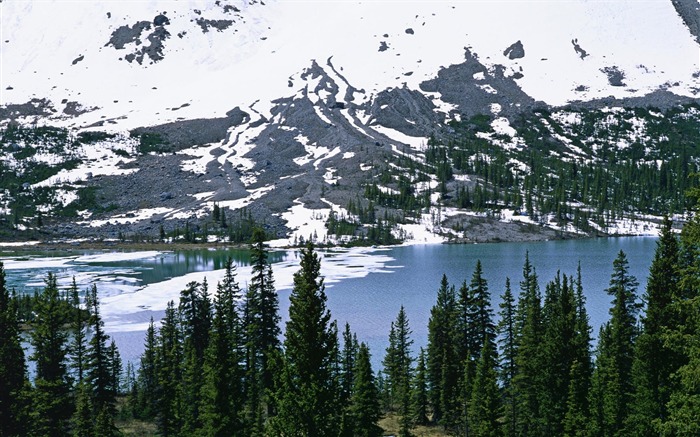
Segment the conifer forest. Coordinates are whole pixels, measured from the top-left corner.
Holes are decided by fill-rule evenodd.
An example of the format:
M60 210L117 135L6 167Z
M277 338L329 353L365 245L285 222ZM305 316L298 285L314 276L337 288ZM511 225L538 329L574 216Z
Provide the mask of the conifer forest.
M563 272L552 278L538 278L535 260L525 257L521 276L500 284L487 284L480 262L471 273L453 283L445 275L435 287L436 295L429 322L427 348L413 349L411 324L402 306L388 331L389 348L371 352L349 325L338 326L327 307L319 255L310 243L301 250L299 270L294 275L288 323L282 327L274 276L262 232L255 232L251 246L253 277L246 290L237 283L237 267L229 259L224 279L216 284L193 282L180 292L179 303L169 302L163 321L150 321L139 363L123 363L115 344L104 331L97 288L59 290L54 274L47 274L43 291L32 297L20 296L6 286L4 270L0 267L0 436L103 436L122 435L203 436L310 436L455 435L482 436L700 436L700 217L694 216L676 234L669 219L664 222L645 290L640 290L623 251L615 258L607 292L610 298L609 317L593 341L581 279L585 272ZM372 369L371 354L382 355L382 369ZM500 294L500 307L491 307L491 296Z

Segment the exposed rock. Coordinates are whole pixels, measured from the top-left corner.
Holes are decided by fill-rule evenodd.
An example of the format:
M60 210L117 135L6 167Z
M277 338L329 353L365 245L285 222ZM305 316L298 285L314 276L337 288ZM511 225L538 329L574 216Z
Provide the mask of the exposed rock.
M197 18L196 22L201 28L203 33L207 33L211 27L219 31L223 31L230 27L234 22L231 20L213 20L201 18Z
M606 67L600 70L607 75L608 81L611 86L622 87L627 86L623 81L625 77L625 73L616 66L612 66L610 67Z
M578 43L578 39L572 39L572 44L574 48L574 51L579 55L581 59L584 59L585 57L589 56L588 52L581 47Z
M670 0L691 34L695 36L696 41L700 44L700 3L696 0Z
M443 101L457 105L460 112L468 117L479 114L489 114L491 110L491 105L497 102L501 107L501 113L506 116L512 115L536 107L548 107L545 103L536 101L528 95L518 86L513 77L505 77L505 67L497 65L490 70L480 63L470 50L465 48L465 62L442 69L438 73L437 78L422 82L419 87L425 92L440 92ZM477 80L473 77L479 73L483 75L484 79Z
M519 39L518 41L509 46L502 54L512 60L522 58L525 56L524 48L522 43Z

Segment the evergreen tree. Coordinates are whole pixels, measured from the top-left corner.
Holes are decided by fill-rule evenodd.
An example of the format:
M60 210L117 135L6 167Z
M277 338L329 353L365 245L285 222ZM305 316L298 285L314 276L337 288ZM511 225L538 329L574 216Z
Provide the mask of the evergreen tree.
M71 421L71 425L74 437L92 437L94 425L92 410L90 390L86 382L79 382L76 389L75 410Z
M426 354L423 348L421 348L418 358L412 387L412 402L411 407L413 414L413 422L417 425L428 425L428 386L426 360Z
M590 348L591 336L591 330L585 306L585 299L583 292L580 263L579 263L577 274L575 293L576 311L575 336L573 342L573 361L571 365L565 417L564 422L564 431L566 436L585 436L589 427L589 394L591 387L592 365Z
M459 367L458 359L455 355L455 326L457 322L455 308L455 295L454 288L449 285L446 275L443 274L437 296L437 301L431 310L431 314L428 324L427 369L427 376L429 387L429 397L433 410L433 421L444 425L452 423L454 412L449 401L446 406L444 400L450 400L455 398L457 382L456 377ZM448 420L443 420L446 413Z
M183 379L181 389L183 397L183 408L182 415L183 427L182 431L187 434L191 434L201 427L200 411L202 386L204 381L202 377L204 358L204 354L209 342L209 336L211 324L211 304L206 279L203 283L191 282L181 291L179 304L180 328L182 332L183 348Z
M343 339L343 347L340 354L339 361L339 378L340 390L338 402L340 406L344 409L341 421L340 436L351 436L353 431L353 417L350 408L350 399L352 396L355 379L354 374L355 364L359 348L357 338L353 336L348 323L346 323L345 328L342 335Z
M68 351L67 334L63 329L66 322L66 316L62 309L55 275L49 272L44 290L37 299L36 308L37 315L35 325L31 335L31 343L34 348L34 352L31 358L36 364L36 373L33 408L31 415L35 434L52 436L65 435L68 431L69 420L72 414L72 403L70 397L70 382L66 364Z
M396 321L391 324L389 343L383 363L386 376L385 382L388 387L391 408L396 410L401 417L400 422L400 436L410 435L411 420L410 401L410 387L412 376L412 365L411 348L413 341L410 337L412 332L403 306L401 306Z
M275 432L283 435L297 436L329 435L338 430L338 407L337 403L338 389L334 373L337 356L337 331L330 321L331 316L326 307L325 287L320 272L320 259L310 243L301 252L301 269L294 274L294 286L290 297L289 320L286 326L284 345L285 349L283 379L277 394L279 412L273 424Z
M352 394L350 400L350 409L353 420L353 436L362 437L377 437L382 435L382 430L377 424L381 415L379 401L379 394L375 384L374 377L370 361L370 355L369 350L366 344L363 343L359 345L353 373L353 385Z
M137 381L138 389L138 395L136 400L135 417L143 419L150 419L154 417L156 413L156 394L158 387L158 372L156 358L157 350L156 336L153 318L151 318L146 333L146 337L144 345L144 350L140 358L140 364Z
M157 408L156 423L160 434L164 436L173 436L178 434L182 426L181 419L182 399L180 391L180 382L183 376L182 367L182 344L177 313L173 301L170 301L167 306L158 336L157 345L156 364L158 384L156 404Z
M607 292L613 296L612 308L610 309L611 319L601 330L594 379L593 399L597 415L595 424L602 435L615 435L621 432L623 426L630 412L630 402L633 388L631 375L634 345L637 332L636 327L636 317L639 307L636 301L636 292L637 282L634 276L629 275L626 255L621 251L613 263L613 272Z
M469 423L470 435L481 436L502 436L500 419L502 415L501 395L498 388L496 352L491 339L487 337L483 342L483 347L480 353L476 369L468 417Z
M21 435L26 433L26 394L25 389L28 384L27 380L23 349L21 345L19 326L17 316L17 310L10 293L6 286L4 266L0 261L0 436L6 436Z
M113 380L112 364L107 343L109 338L104 329L104 324L99 313L99 302L97 294L97 288L94 284L88 292L87 301L89 312L88 324L92 335L88 343L86 351L85 378L92 391L92 403L95 416L106 407L113 414L116 399L112 384Z
M215 309L209 346L206 352L204 365L203 408L204 434L212 436L221 436L242 432L243 389L241 381L243 373L240 349L241 328L236 302L240 296L240 290L235 278L235 267L229 257L226 263L226 272L223 282L217 285L217 294L213 304ZM260 430L252 420L249 434L253 435Z
M519 298L516 315L516 321L517 335L515 364L517 370L513 383L515 392L518 435L531 436L545 435L542 424L540 400L542 387L547 383L542 379L543 358L541 343L543 335L541 297L536 273L527 253L523 270L523 279L520 284L521 292Z
M85 314L80 305L80 299L79 292L75 278L74 276L69 291L69 296L73 310L71 319L72 337L70 348L72 359L72 363L77 383L82 382L84 378L85 362L85 355L87 346L86 319Z
M275 414L273 400L269 395L273 389L274 381L272 369L272 362L280 352L279 305L278 296L275 289L273 274L264 243L265 233L260 229L256 227L253 231L251 250L252 277L246 296L245 318L246 326L246 390L248 401L248 409L251 420L261 425L265 417Z
M651 267L645 295L646 307L645 315L641 318L642 328L636 344L632 373L634 392L630 415L626 428L630 434L641 435L655 435L659 433L654 425L654 421L661 421L668 416L667 408L673 383L672 376L685 361L680 353L664 344L664 331L675 329L674 314L672 310L673 298L678 295L680 254L677 239L673 233L671 221L666 217L664 221Z
M513 383L516 373L516 333L515 304L513 295L511 290L510 279L506 277L506 282L505 291L501 298L499 317L499 322L497 328L499 336L498 342L501 350L500 359L500 379L504 395L504 407L505 425L504 429L507 436L516 436L516 408L517 402L515 398L515 390Z

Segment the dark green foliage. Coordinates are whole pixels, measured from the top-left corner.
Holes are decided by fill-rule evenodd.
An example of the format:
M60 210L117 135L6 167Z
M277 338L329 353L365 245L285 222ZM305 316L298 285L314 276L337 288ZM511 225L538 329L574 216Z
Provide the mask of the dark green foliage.
M411 408L413 415L413 423L416 425L424 425L428 424L428 400L428 386L426 360L426 354L423 348L421 348L418 358L412 386L411 404Z
M85 374L86 380L92 391L92 402L94 414L97 415L102 409L106 408L113 413L116 399L113 387L114 376L113 371L113 362L107 342L109 338L104 329L104 325L99 312L99 303L97 293L97 288L94 284L87 294L87 303L90 313L88 324L92 335L88 343L86 354Z
M413 371L411 349L413 341L410 337L412 332L403 306L401 306L396 320L392 322L389 337L389 344L383 362L386 377L385 381L389 402L389 407L400 415L400 436L409 435L409 430L412 425L410 405L411 407L411 383Z
M158 371L156 357L157 352L156 335L153 319L151 318L146 334L144 346L144 351L141 356L137 379L138 393L136 400L136 405L134 409L136 417L142 419L151 419L155 417L157 400L156 396L158 384Z
M208 286L205 278L204 283L190 282L180 294L179 309L180 328L183 340L183 379L181 387L183 411L181 417L183 424L182 432L190 434L202 426L200 415L201 395L204 380L202 376L205 351L208 346L212 319L211 308L211 303L208 292Z
M672 309L673 298L678 296L680 277L679 269L680 255L677 237L673 234L671 221L665 217L660 238L650 270L645 296L646 310L642 319L641 332L636 342L632 373L634 392L630 416L626 425L627 432L637 435L655 435L658 431L658 422L669 416L667 406L674 383L672 376L687 360L682 354L666 345L664 339L665 332L676 330L678 323Z
M204 435L221 436L241 431L243 403L243 388L241 381L243 373L240 347L241 337L241 325L236 303L240 296L240 291L236 278L235 267L229 257L225 265L225 275L223 281L217 285L217 292L214 302L214 315L212 323L209 344L205 353L203 370L204 374L204 383L202 387L202 414Z
M67 369L67 335L62 328L67 321L66 314L61 311L59 292L55 276L49 272L46 281L46 285L37 302L37 321L31 334L31 343L34 348L34 352L31 358L36 364L35 390L33 392L33 406L31 414L34 429L34 433L42 435L62 435L68 431L68 421L72 413L72 407L70 397L70 381Z
M294 287L290 297L289 320L286 326L284 346L284 367L279 390L276 394L279 412L273 424L274 433L293 436L329 435L338 429L339 414L337 400L338 388L334 373L338 348L337 329L330 319L331 315L326 306L326 297L323 279L320 275L320 259L310 243L301 253L301 269L294 274Z
M500 346L500 381L503 388L504 398L505 435L513 437L516 433L516 408L517 402L515 389L513 385L516 373L516 333L515 306L514 298L511 290L510 279L507 277L506 282L505 290L501 298L500 310L499 314L500 318L497 328L499 336L498 342Z
M373 372L370 362L370 353L368 347L363 343L359 345L353 373L353 384L352 393L349 404L352 421L352 435L359 437L377 437L382 435L382 430L377 424L380 418L381 414L379 402L379 393L375 384Z
M630 412L633 388L631 375L633 358L634 343L637 335L636 318L639 306L636 300L637 279L628 274L628 264L625 253L621 251L613 263L613 272L607 292L613 296L610 321L601 328L593 383L594 423L596 431L603 435L614 435L621 432Z
M444 416L447 415L447 424L453 421L455 412L451 410L450 399L455 400L457 383L456 375L460 368L460 364L456 355L455 346L455 327L457 323L456 303L454 287L449 285L446 275L443 274L437 296L437 301L431 310L428 326L427 367L427 381L430 388L429 397L433 413L433 421L445 425Z
M156 422L160 433L165 436L177 435L182 426L181 414L182 404L180 385L183 376L182 361L183 357L182 348L182 341L180 333L178 316L173 301L168 304L158 337L156 358L158 387L156 393Z
M541 298L537 276L527 253L523 271L523 279L520 283L521 290L516 313L516 325L518 333L516 345L517 349L515 358L516 372L513 382L516 394L517 433L521 435L536 436L544 434L541 412L541 392L546 382L543 378L542 370L544 366L541 344L543 333Z
M76 382L81 383L84 377L87 343L87 331L86 333L87 322L86 313L81 309L79 292L74 276L71 287L68 291L70 302L73 307L71 322L72 337L70 347L72 359L72 365L75 375Z
M152 153L158 154L163 153L173 152L174 150L168 143L159 133L151 132L144 132L139 135L135 135L139 137L139 152L144 155ZM133 132L131 136L134 136Z
M274 378L272 366L272 357L280 353L279 302L275 288L272 270L264 243L264 233L259 227L253 231L253 241L251 247L251 253L252 275L246 298L245 318L246 330L247 383L250 400L252 404L248 409L255 413L255 422L261 427L264 418L274 413L274 407L270 392L273 388Z
M17 315L17 309L6 286L4 266L0 261L0 437L26 434L26 392L27 378L24 357L24 352L21 345L19 327Z
M497 380L497 368L496 351L493 347L494 342L487 336L483 342L483 347L480 352L475 374L471 400L469 406L468 418L470 435L479 436L502 436L500 419L502 414L501 396Z

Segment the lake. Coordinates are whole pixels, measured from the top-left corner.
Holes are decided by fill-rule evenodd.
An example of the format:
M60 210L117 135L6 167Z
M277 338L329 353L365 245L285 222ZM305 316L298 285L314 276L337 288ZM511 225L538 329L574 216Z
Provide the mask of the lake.
M591 324L596 335L600 325L607 320L611 297L605 293L612 271L612 263L621 249L627 254L631 272L640 282L638 293L642 295L657 239L652 237L622 237L613 238L539 242L456 245L417 245L388 248L340 249L322 251L322 273L326 279L329 310L341 329L347 321L360 340L369 344L375 368L379 366L388 342L389 325L395 319L401 305L405 306L413 333L414 353L427 344L427 322L443 272L457 288L465 280L469 281L477 260L481 260L492 297L492 307L496 313L506 278L510 277L513 291L517 296L526 251L539 276L541 290L560 270L562 274L576 275L577 263L581 262L583 283ZM173 252L110 252L90 251L15 253L10 251L0 252L0 260L5 263L9 285L26 294L41 286L47 272L52 270L58 277L60 286L67 287L74 276L82 289L93 283L97 284L107 331L116 341L124 360L137 361L142 349L145 330L151 317L159 321L169 300L176 299L188 281L201 281L206 277L212 292L223 274L222 268L226 257L231 256L238 266L238 280L244 288L250 276L248 251L231 249L221 250L202 249ZM271 252L283 323L287 318L293 273L298 269L298 251Z

